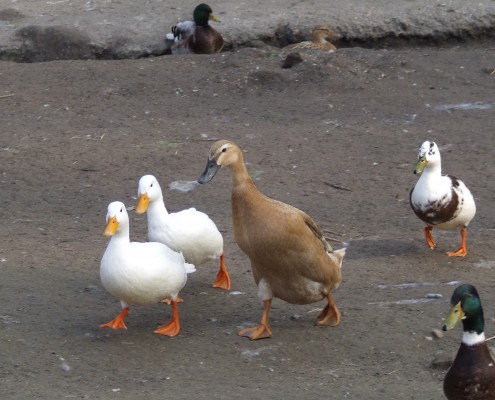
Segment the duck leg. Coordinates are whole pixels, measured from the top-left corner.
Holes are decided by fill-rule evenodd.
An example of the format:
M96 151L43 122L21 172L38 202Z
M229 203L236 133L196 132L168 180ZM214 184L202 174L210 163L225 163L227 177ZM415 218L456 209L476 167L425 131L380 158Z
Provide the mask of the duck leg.
M433 250L436 246L436 244L432 237L431 233L432 227L432 226L427 225L424 229L424 233L428 246Z
M260 325L239 331L238 335L241 336L251 338L249 339L254 340L272 337L272 333L268 323L269 312L271 307L271 300L264 300L264 308Z
M468 229L465 228L461 229L461 245L459 249L455 251L451 252L447 252L447 255L450 256L463 257L467 255L466 240L467 234L467 230Z
M318 316L319 322L318 320L317 325L326 325L334 327L338 325L340 321L341 314L337 307L333 298L332 294L329 292L327 296L328 303L321 312ZM330 321L334 320L334 322Z
M223 251L220 257L220 268L218 272L217 276L213 284L213 287L216 287L221 288L225 290L229 290L230 288L230 278L225 265L224 257L224 253Z
M171 304L172 308L172 320L166 324L159 327L153 333L161 334L172 337L177 335L179 333L180 329L179 316L178 311L177 302L172 300L170 304Z
M112 320L107 323L99 325L101 326L99 327L108 327L114 329L127 329L127 328L124 321L125 317L128 315L129 311L129 307L124 307L119 315Z

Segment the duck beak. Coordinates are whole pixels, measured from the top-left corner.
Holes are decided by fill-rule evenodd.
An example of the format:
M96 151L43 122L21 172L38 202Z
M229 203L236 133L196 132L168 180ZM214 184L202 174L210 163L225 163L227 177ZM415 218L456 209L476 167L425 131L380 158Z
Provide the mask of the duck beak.
M118 222L115 216L108 218L107 224L103 233L106 236L113 236L117 230L118 226Z
M143 193L139 196L138 201L138 202L136 206L136 213L138 214L142 214L146 212L150 201L149 196L148 197L147 193Z
M453 307L446 318L441 330L445 331L453 329L458 322L463 318L465 314L463 310L462 309L461 302L459 302Z
M202 184L210 182L216 174L220 168L220 165L217 164L216 159L217 158L209 158L206 168L202 175L198 178L198 183Z
M210 13L209 18L209 19L214 21L217 22L222 22L212 13Z
M414 174L418 174L422 173L427 164L427 161L425 156L423 156L418 159L418 160L414 170Z

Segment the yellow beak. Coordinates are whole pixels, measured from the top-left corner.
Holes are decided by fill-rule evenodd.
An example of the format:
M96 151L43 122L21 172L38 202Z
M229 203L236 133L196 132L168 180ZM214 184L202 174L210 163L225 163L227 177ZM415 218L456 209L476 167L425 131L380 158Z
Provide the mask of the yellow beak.
M465 314L461 306L461 302L459 302L453 307L446 318L443 326L443 330L449 330L453 329L458 322L463 318Z
M139 196L138 202L136 206L136 211L138 214L142 214L145 213L148 207L150 199L146 192L144 193Z
M118 226L118 222L115 216L109 218L107 224L103 233L106 236L113 236L117 230Z
M419 158L416 165L414 170L414 174L418 174L422 173L427 164L426 158L424 156Z
M222 22L212 13L210 13L209 18L210 19L216 22Z

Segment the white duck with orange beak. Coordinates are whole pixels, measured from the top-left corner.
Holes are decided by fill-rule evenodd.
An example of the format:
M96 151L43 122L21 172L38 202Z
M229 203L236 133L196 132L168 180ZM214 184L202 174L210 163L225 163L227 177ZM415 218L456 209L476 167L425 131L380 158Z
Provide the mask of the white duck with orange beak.
M179 291L185 286L187 279L187 273L194 272L194 265L186 264L183 255L160 243L148 243L130 242L129 235L129 218L125 205L121 202L113 202L109 204L106 219L107 224L103 234L111 237L110 241L101 260L100 269L100 275L101 281L106 290L121 301L122 311L116 318L100 326L116 329L127 329L123 319L129 314L129 305L147 305L159 303L164 300L172 305L172 320L156 329L155 333L174 336L180 332L180 326L177 305Z

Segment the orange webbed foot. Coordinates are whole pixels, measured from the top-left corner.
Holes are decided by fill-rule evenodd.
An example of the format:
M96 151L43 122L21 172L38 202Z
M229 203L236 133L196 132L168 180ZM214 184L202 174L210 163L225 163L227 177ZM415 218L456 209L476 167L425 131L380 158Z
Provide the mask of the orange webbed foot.
M127 327L125 324L124 320L126 316L127 316L129 312L129 308L127 307L122 310L120 314L112 320L107 323L99 325L101 326L99 327L108 327L114 329L127 329Z
M224 253L222 251L222 254L220 258L220 268L217 275L215 280L213 283L213 287L217 287L225 290L229 290L230 288L230 278L225 265L224 257Z
M173 321L172 319L172 321L157 328L154 332L154 333L161 334L171 337L176 336L180 331L180 325L177 321Z
M315 324L321 326L329 326L334 327L340 324L341 314L340 312L336 306L332 307L331 308L329 304L327 304L322 311L318 316L319 321Z
M272 337L272 333L270 327L266 324L261 324L258 326L253 327L245 329L244 329L238 332L238 335L243 337L247 337L251 340L256 340L260 339L271 338Z
M180 331L180 327L177 303L176 301L171 300L170 305L171 303L172 309L172 320L166 324L159 327L153 332L155 333L165 335L171 337L176 336Z
M459 249L455 251L451 252L447 252L448 257L449 256L460 257L465 257L467 254L466 242L467 234L467 230L468 229L464 228L461 231L461 245Z
M450 257L465 257L467 254L467 250L464 248L462 247L455 251L445 253Z

